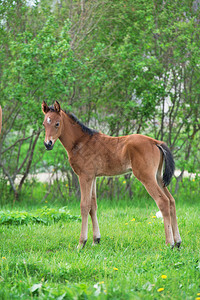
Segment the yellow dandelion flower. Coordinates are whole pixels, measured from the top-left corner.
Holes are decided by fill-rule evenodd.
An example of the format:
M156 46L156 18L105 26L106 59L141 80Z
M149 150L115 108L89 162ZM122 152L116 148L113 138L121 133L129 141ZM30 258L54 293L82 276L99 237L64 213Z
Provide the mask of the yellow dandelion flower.
M148 224L151 224L151 222L148 222Z
M68 187L68 184L66 184L66 187Z
M125 223L125 225L128 225L128 223Z
M197 293L197 296L200 296L200 293Z
M194 182L195 182L195 179L191 180Z
M124 180L123 183L124 184L127 182Z
M2 259L6 260L6 257L2 257Z
M102 282L99 282L99 284L104 284L104 281L100 281Z
M195 300L200 300L200 297L196 297Z
M113 269L116 271L118 271L118 268L114 267Z
M165 288L160 288L156 291L158 292L162 292L164 289Z
M131 221L133 221L131 222L135 221L135 219L134 217Z
M163 279L166 279L168 277L165 275L161 275L162 280Z
M152 216L153 219L157 218L155 217L157 216Z

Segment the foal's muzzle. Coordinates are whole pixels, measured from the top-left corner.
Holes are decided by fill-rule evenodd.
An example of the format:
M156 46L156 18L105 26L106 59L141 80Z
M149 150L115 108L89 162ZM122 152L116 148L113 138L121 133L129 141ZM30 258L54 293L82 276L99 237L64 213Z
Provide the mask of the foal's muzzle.
M50 140L48 143L44 142L44 144L46 148L46 150L52 150L54 145L52 141Z

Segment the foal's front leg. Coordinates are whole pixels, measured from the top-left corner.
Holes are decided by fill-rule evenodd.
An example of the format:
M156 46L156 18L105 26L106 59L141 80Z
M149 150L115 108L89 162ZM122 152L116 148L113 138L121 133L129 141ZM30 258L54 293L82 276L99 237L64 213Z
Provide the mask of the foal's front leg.
M78 248L83 248L85 245L87 241L88 235L88 216L91 210L92 206L92 195L93 183L94 179L93 178L89 178L84 175L85 176L79 176L79 180L81 191L81 205L80 203L81 210L82 222L81 233Z

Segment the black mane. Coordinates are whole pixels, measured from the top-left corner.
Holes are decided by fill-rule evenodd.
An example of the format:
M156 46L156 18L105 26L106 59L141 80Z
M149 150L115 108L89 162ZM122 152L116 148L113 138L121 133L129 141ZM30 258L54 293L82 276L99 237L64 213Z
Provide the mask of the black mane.
M80 126L83 132L89 134L91 136L92 136L96 133L98 133L98 131L89 128L80 121L73 113L69 112L69 113L65 111L62 110L65 114L71 118L74 122ZM52 112L56 112L53 105L51 106L49 106L50 111Z
M74 122L80 126L83 132L89 134L91 136L92 136L96 133L97 133L99 132L93 129L88 128L88 127L81 122L73 113L67 113L65 112Z

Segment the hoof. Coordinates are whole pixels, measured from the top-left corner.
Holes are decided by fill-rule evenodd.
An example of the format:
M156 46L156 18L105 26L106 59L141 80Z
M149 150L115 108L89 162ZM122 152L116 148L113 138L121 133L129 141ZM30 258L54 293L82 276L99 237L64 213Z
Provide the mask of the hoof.
M99 238L95 238L93 242L93 245L96 245L100 243L100 236Z
M176 242L175 246L179 249L180 249L181 241L177 242Z
M81 241L77 247L78 250L81 250L85 247L87 240L83 241L81 244Z
M171 248L172 250L175 246L175 244L171 244Z

